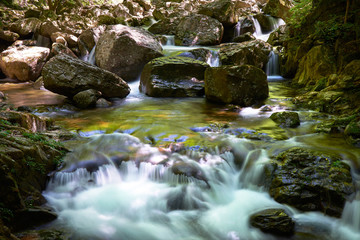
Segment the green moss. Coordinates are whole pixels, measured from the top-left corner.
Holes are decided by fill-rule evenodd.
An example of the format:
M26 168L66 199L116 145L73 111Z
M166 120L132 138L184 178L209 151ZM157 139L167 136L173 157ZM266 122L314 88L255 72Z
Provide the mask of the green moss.
M40 172L41 174L45 174L46 172L45 164L37 162L34 158L30 156L27 156L25 157L26 161L26 165L32 170Z

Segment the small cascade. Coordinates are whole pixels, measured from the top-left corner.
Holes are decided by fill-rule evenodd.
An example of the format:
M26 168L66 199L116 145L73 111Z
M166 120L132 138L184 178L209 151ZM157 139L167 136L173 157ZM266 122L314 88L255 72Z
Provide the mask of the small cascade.
M47 37L45 37L39 34L36 39L36 46L51 48L51 39Z
M163 35L166 37L166 41L165 46L175 46L175 44L174 35Z
M265 68L265 71L267 75L268 81L275 81L284 80L284 79L280 74L280 70L279 55L273 51L271 51L269 55L269 59L267 64Z
M354 200L346 203L343 211L342 218L343 219L341 219L344 224L348 226L354 231L360 232L360 192L357 192L356 196Z
M242 21L238 21L234 28L234 38L237 37L241 35L241 27Z
M252 16L251 15L251 19L254 23L255 28L255 32L253 34L256 38L260 38L260 40L262 35L263 37L263 33L261 27L261 26L258 20Z
M87 60L86 58L86 62L88 62L93 65L95 65L95 55L96 43L95 46L94 46L89 54Z
M207 61L208 64L212 67L216 67L220 66L220 62L219 51L217 50L211 50L211 55Z

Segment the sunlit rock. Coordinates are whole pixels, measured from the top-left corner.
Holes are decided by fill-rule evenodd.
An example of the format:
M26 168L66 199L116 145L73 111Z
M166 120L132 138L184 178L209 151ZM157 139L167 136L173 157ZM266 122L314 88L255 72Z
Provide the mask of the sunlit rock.
M203 14L216 19L221 22L224 26L227 25L231 25L231 26L235 25L238 21L238 17L236 13L236 5L233 1L229 0L219 0L217 1L211 2L202 6L199 10L198 12L199 14Z
M19 34L18 34L14 32L9 31L5 31L1 29L0 30L0 40L2 40L12 43L10 42L14 42L20 37Z
M50 38L52 34L57 32L61 32L61 30L57 22L55 21L47 21L43 23L42 23L39 30L40 35L41 35L45 37Z
M268 57L271 50L271 45L261 40L253 40L255 41L250 41L239 43L230 43L222 44L220 50L219 54L222 65L242 65L246 64L253 65L259 68L263 68L268 61Z
M22 46L17 47L10 47L4 51L0 55L0 67L2 71L7 77L20 80L21 81L33 81L37 79L40 75L42 69L50 53L50 49L41 47L37 47L33 46L32 47Z
M293 1L291 0L269 0L267 4L265 6L263 10L264 10L264 13L269 14L269 15L281 18L285 20L291 15L290 10L292 6L293 8Z
M164 54L161 53L162 48L157 39L150 33L142 29L130 27L122 25L115 25L113 26L109 26L105 32L101 36L97 44L95 53L96 65L100 67L116 74L123 78L124 80L128 81L137 79L144 65L151 60Z
M140 90L150 96L157 97L191 97L202 96L204 93L204 72L209 65L204 62L185 57L161 57L153 60L146 64L143 71L142 70L140 85Z
M304 148L298 148L294 147L281 153L266 167L266 183L269 187L269 193L276 201L290 205L304 211L320 211L331 216L340 217L346 200L350 199L355 189L353 184L349 166L343 162L336 156L323 152L319 152Z
M39 19L35 18L26 18L17 21L11 24L10 23L9 29L12 31L17 33L21 36L25 37L38 31L40 27L42 22Z
M89 53L91 51L98 41L100 37L104 32L105 30L105 26L97 26L99 27L91 28L90 28L82 32L78 39L77 44L78 42L78 47L82 54L85 55Z
M151 33L158 34L162 34L175 35L177 26L180 22L180 18L176 18L178 17L174 18L166 18L159 21L155 23L148 29Z
M175 44L178 45L188 46L197 45L216 45L220 43L223 35L224 29L221 23L217 20L208 16L200 14L191 14L191 15L183 17L180 22L176 30L175 39Z
M215 102L237 104L243 106L250 106L265 100L269 96L269 91L266 74L260 69L251 65L243 65L241 66L225 66L210 68L207 69L205 73L205 95L208 100Z
M54 56L62 53L65 54L66 54L72 57L77 58L77 57L73 51L63 44L61 43L53 43L52 45L51 52L51 56Z
M108 71L99 68L91 64L76 58L71 57L65 54L61 54L54 57L49 61L45 65L42 72L45 88L56 93L67 96L71 98L79 92L90 89L94 89L101 92L104 98L118 97L123 98L129 94L130 90L126 82L116 75Z

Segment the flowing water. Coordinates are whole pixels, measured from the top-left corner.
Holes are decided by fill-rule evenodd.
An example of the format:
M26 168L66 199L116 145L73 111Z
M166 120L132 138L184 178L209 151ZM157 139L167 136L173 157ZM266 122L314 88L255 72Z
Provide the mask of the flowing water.
M63 229L71 235L71 239L101 239L111 240L154 239L158 240L203 239L247 239L287 239L272 236L250 226L249 221L251 214L269 208L284 208L296 222L296 235L290 239L341 239L345 240L360 239L360 207L359 191L353 202L347 202L341 219L332 218L317 212L305 213L275 202L261 185L264 166L272 156L292 146L302 146L339 154L351 165L359 165L360 151L346 143L341 136L315 133L314 126L319 122L332 116L309 111L300 111L301 125L294 129L284 129L277 126L269 117L272 112L292 109L291 97L295 94L286 81L269 81L270 96L263 107L236 108L230 105L219 105L207 102L204 98L191 98L177 99L148 97L139 92L139 81L130 83L131 93L126 99L114 99L113 107L88 110L73 110L65 108L48 108L36 111L36 115L51 115L57 123L88 138L87 142L72 144L72 152L66 155L64 168L52 176L44 193L49 205L58 213L59 217L49 228ZM14 106L52 104L64 99L43 89L35 89L31 84L1 84L0 90L6 92ZM191 49L166 45L164 51L166 55ZM216 48L211 48L213 54L211 64L219 65ZM354 180L359 186L360 178L354 170ZM177 171L185 173L176 176ZM29 93L21 95L25 90Z

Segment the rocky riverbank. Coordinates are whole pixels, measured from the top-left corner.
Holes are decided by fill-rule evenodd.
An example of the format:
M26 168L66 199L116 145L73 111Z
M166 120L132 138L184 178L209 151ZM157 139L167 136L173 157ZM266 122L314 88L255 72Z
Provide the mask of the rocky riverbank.
M326 134L340 133L353 145L360 146L360 73L359 6L357 1L314 0L301 2L307 5L303 8L290 0L241 0L164 1L126 0L116 4L92 5L68 3L55 9L37 8L32 5L18 7L0 4L0 78L15 79L19 82L32 82L64 97L79 110L110 106L119 99L126 99L131 90L129 86L135 79L140 79L140 91L149 96L159 98L176 98L199 97L220 105L232 104L233 110L249 107L261 108L263 112L271 111L272 106L262 106L270 93L265 68L272 50L280 56L280 75L292 79L291 85L297 92L292 101L296 106L291 110L311 109L337 115L333 118L321 121L313 131ZM73 138L73 135L54 126L51 119L45 119L31 113L37 106L32 109L25 104L16 109L7 104L6 96L0 92L0 163L0 178L3 182L0 193L0 235L10 239L17 239L10 232L38 225L56 218L53 212L41 207L45 202L42 192L50 173L56 170L67 150L60 142ZM340 217L346 201L352 200L356 191L349 167L341 161L341 157L305 148L292 148L276 154L267 166L265 185L273 199L304 211L320 211L328 215ZM288 236L294 234L294 223L282 209L261 212L250 221L252 225L270 233ZM282 128L296 128L300 123L298 113L290 112L274 113L271 118ZM168 35L174 35L174 43L179 46L190 46L198 49L165 56L163 49ZM177 161L172 167L174 173L199 179L199 171L191 165ZM262 32L270 33L274 17L281 17L286 23L272 33L267 42L256 38L260 27ZM204 47L217 45L218 55L222 66L209 66L212 51ZM222 148L234 153L239 168L243 167L245 159L235 147L225 144ZM227 128L205 128L206 132L220 132L233 133L238 130ZM262 225L261 220L270 216L275 219L275 227ZM264 135L255 136L246 132L239 135L250 139L265 140ZM286 226L276 225L276 221L286 218ZM168 150L168 155L185 150L181 148ZM211 185L201 173L200 179ZM166 164L172 165L170 156Z

